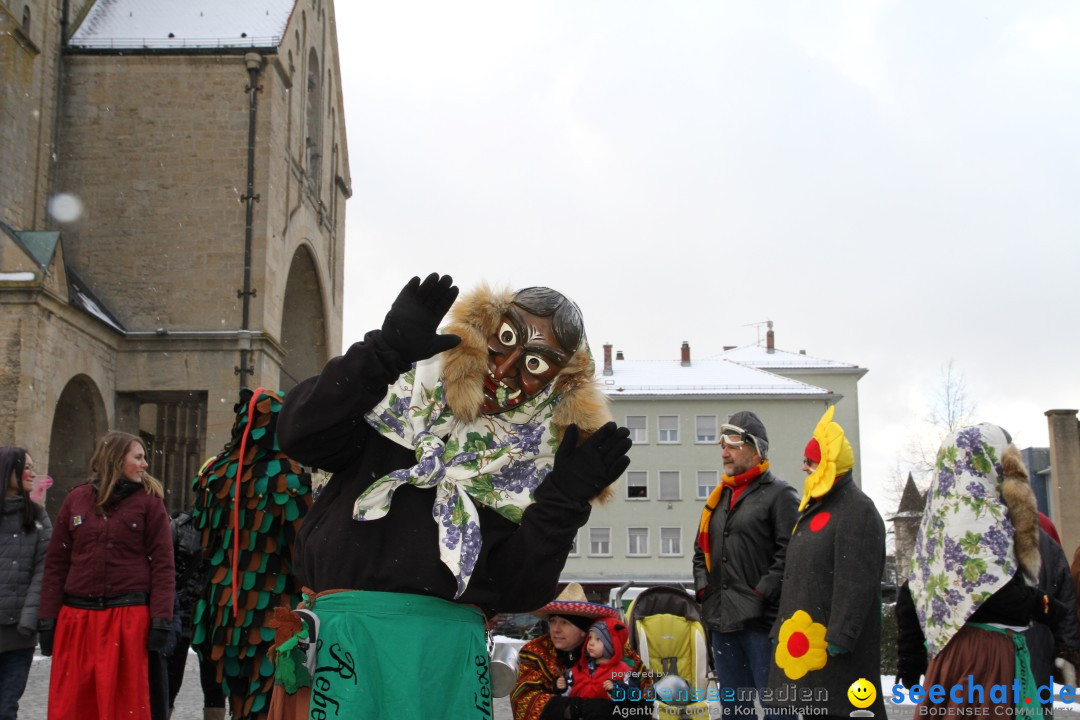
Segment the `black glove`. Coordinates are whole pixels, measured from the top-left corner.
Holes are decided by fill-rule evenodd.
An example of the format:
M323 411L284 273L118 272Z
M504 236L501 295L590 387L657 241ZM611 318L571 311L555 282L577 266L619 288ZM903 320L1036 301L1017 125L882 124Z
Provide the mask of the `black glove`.
M920 683L921 673L910 670L900 669L894 679L894 684L899 684L909 689Z
M461 338L452 334L441 335L437 333L438 326L458 295L458 289L449 275L440 276L433 272L422 283L418 277L413 277L401 291L384 320L381 330L383 341L406 362L410 363L432 357L459 344Z
M631 462L626 455L632 445L627 428L618 427L613 420L600 428L578 448L579 429L576 424L569 425L564 432L554 458L554 464L551 475L552 481L567 497L584 502L591 500L622 475Z
M166 654L166 649L169 643L171 632L169 629L157 628L152 627L149 631L147 639L147 650L150 652L156 652L162 654Z
M38 627L38 639L42 655L47 657L53 655L53 644L55 629L55 621L51 620L40 620Z

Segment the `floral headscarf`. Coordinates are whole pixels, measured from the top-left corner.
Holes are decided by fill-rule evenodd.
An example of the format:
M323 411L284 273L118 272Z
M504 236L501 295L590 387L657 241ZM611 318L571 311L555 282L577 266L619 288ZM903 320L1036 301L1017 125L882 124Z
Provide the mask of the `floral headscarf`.
M983 602L1008 582L1018 570L1014 526L1007 514L1008 509L1000 494L1005 475L1001 459L1010 444L1003 430L995 425L982 424L959 430L946 438L937 456L935 476L927 493L927 501L914 549L910 577L910 588L931 658L937 654Z
M554 391L554 383L523 404L498 414L480 416L468 423L455 418L445 399L442 355L421 362L402 375L379 404L365 418L381 435L416 452L417 465L392 472L377 480L356 499L352 517L361 522L386 516L395 490L406 483L423 488L438 488L432 514L439 528L440 559L457 578L456 598L463 593L473 572L481 544L479 517L473 498L514 522L520 522L524 509L532 503L532 493L551 470L558 442L553 431L553 413L562 396Z

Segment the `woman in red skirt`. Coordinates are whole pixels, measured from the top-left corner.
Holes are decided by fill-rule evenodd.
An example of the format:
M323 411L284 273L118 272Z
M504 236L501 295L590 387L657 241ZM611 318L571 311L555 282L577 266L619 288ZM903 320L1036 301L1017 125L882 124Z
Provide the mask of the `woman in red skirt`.
M161 483L147 475L146 448L137 436L113 431L103 438L92 456L89 482L70 490L57 516L47 554L40 612L42 654L53 654L48 711L49 720L78 717L84 720L151 720L147 651L161 652L167 643L173 608L174 566L170 528Z

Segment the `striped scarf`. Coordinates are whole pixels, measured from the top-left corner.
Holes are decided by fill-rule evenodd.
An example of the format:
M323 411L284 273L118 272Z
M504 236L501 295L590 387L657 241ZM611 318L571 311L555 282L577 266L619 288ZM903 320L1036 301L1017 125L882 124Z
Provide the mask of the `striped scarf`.
M699 531L697 537L697 543L704 555L707 572L711 570L711 550L709 526L713 512L718 507L722 493L725 487L732 487L733 491L731 504L733 505L739 491L751 482L769 470L769 461L766 459L756 466L745 472L733 477L725 474L721 476L721 482L714 488L705 504L699 525Z

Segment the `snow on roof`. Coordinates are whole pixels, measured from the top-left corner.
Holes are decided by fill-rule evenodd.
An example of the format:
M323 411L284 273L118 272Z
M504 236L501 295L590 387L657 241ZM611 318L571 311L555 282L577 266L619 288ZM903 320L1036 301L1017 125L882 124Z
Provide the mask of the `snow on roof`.
M598 372L597 378L604 392L610 396L685 395L799 395L808 396L830 394L829 390L720 358L694 360L690 366L682 366L679 360L643 361L616 360L613 364L613 375L605 376Z
M70 42L71 47L93 49L181 49L237 47L278 47L295 4L295 0L169 0L97 0L75 32Z
M811 369L840 368L857 369L858 365L814 357L801 353L797 353L776 349L771 352L764 346L756 345L745 345L726 351L715 357L758 368L795 369Z

